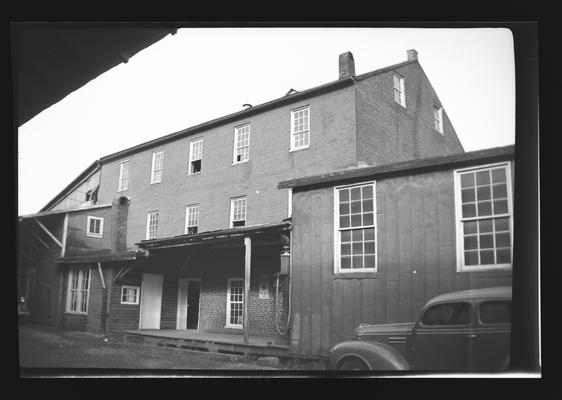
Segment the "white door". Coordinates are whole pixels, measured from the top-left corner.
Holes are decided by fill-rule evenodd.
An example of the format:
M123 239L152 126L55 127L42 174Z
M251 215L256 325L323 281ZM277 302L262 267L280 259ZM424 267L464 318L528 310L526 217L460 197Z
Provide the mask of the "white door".
M188 280L184 278L180 278L178 285L178 294L177 317L177 325L176 329L187 329L187 298Z
M141 294L140 321L140 329L160 329L161 306L162 302L163 275L143 273L142 289Z

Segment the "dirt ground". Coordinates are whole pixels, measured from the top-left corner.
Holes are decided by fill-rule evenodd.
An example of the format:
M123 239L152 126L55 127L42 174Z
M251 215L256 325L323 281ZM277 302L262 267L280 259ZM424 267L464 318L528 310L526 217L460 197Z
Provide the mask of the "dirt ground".
M267 358L252 361L240 356L227 355L194 351L190 350L120 342L109 336L55 329L55 328L26 323L19 326L19 348L20 376L45 374L50 375L59 373L68 376L74 373L78 375L87 374L101 375L108 374L144 375L152 373L159 375L166 372L172 373L201 375L212 370L214 375L224 373L225 376L251 373L258 374L262 371L269 376L277 371L290 371L321 370L325 367L320 364L280 364L277 359Z

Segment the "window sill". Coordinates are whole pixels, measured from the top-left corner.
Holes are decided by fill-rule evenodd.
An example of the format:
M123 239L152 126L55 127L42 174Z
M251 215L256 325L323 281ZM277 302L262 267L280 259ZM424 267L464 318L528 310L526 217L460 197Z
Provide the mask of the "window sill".
M233 325L225 325L224 328L232 329L236 329L241 330L243 329L243 326Z
M123 302L119 303L122 305L139 305L139 303Z
M333 279L377 279L378 277L378 272L353 272L351 273L335 273L333 277Z
M497 273L504 275L512 272L512 267L511 263L506 265L503 265L484 267L466 268L468 267L459 267L456 272L461 274L465 273L469 273L478 274L478 273L488 275L492 274Z
M103 238L103 236L101 235L99 235L87 233L86 235L87 237L98 238Z
M81 316L87 316L88 313L86 312L82 312L68 311L69 310L65 311L65 314Z
M161 181L157 181L153 182L149 182L149 184L153 185L151 184L157 184L163 182Z
M186 175L191 176L196 176L201 174L201 171L193 173L188 172L188 174Z
M296 152L301 150L305 150L310 148L310 144L309 146L296 148L292 148L288 151L291 153L292 152Z
M233 167L235 165L244 164L249 162L249 158L248 160L240 161L233 161L232 163Z

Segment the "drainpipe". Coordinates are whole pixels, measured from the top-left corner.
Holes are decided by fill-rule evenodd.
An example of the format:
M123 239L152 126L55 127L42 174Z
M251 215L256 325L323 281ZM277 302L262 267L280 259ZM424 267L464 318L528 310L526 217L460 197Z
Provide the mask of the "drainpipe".
M244 341L245 345L249 343L248 332L249 324L248 305L250 298L250 286L251 264L251 239L248 235L244 238L245 252L245 266L244 291L243 314L243 321Z
M107 310L107 290L101 267L101 262L97 262L100 278L102 283L103 293L102 299L101 316L101 328L103 333L107 335L107 327L106 320L107 314L106 316Z

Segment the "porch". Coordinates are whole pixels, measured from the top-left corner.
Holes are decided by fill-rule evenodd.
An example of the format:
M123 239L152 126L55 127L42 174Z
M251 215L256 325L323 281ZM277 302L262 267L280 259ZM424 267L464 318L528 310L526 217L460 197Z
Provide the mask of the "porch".
M170 347L217 353L260 357L261 356L292 357L289 353L289 340L279 337L274 337L258 336L252 335L248 336L248 343L245 343L243 334L210 333L193 330L152 329L117 331L111 335L117 338L129 342Z

